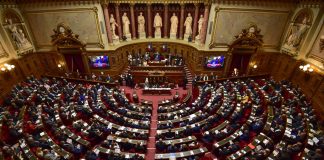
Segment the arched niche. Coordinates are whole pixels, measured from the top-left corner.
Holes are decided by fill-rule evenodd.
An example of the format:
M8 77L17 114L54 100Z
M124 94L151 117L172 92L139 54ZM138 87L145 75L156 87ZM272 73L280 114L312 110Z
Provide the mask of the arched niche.
M32 44L31 38L29 37L24 21L16 11L12 9L5 9L2 13L2 25L4 28L8 37L10 40L18 56L28 53L32 52L34 48Z
M285 40L283 46L281 47L281 51L288 54L293 56L297 56L300 49L302 43L303 43L306 36L310 27L311 27L313 20L313 13L311 9L307 8L301 10L295 15L293 20L290 24L288 30L287 29Z
M64 23L59 23L55 29L53 29L54 33L55 34L51 36L52 40L52 43L55 48L56 51L64 58L65 62L65 69L71 73L76 72L85 73L89 73L89 67L87 63L86 51L85 47L86 45L85 43L80 41L79 39L79 35L73 33L69 26Z
M227 62L228 66L227 64L225 76L230 76L235 68L237 68L239 72L240 77L241 76L249 74L250 68L250 63L253 58L259 51L262 47L263 42L262 38L264 37L260 34L261 30L255 25L250 25L248 28L242 29L242 31L239 35L235 36L235 39L229 47L228 57Z

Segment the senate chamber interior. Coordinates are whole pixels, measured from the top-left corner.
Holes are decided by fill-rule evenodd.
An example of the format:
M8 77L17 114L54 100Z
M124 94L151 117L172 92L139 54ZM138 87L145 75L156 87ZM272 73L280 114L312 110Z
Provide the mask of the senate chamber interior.
M0 0L0 160L152 160L157 159L178 160L324 160L324 0L318 0L60 0Z

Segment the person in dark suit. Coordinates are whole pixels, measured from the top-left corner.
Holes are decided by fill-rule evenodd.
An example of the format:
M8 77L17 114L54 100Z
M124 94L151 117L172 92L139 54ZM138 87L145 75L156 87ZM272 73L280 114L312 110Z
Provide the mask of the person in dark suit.
M160 151L164 151L166 148L166 144L161 140L163 139L159 139L159 140L156 144L156 148Z

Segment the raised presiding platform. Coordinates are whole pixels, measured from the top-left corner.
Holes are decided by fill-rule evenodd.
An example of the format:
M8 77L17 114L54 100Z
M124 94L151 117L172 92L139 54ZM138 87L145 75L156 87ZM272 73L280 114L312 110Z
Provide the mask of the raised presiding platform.
M171 88L144 88L143 91L143 95L147 94L154 95L171 95Z

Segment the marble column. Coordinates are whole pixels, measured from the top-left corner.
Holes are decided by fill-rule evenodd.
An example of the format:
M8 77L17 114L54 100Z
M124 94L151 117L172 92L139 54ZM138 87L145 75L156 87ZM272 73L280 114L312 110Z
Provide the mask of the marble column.
M180 26L179 24L180 30L179 35L179 39L183 39L183 35L184 23L184 12L185 4L179 4L181 5L181 9L180 22Z
M169 27L168 21L169 23L168 16L168 6L167 2L164 6L164 38L168 38L168 25Z
M112 35L110 23L109 14L108 8L108 4L103 4L102 6L104 13L105 23L108 40L108 43L112 43Z
M120 18L119 7L119 3L116 3L115 5L116 19L118 25L117 30L118 28L118 33L120 40L123 36L122 31L121 25L122 27L121 19Z
M135 22L134 7L135 4L131 3L133 4L130 4L131 19L132 33L132 39L136 39L136 31Z
M151 7L151 5L149 2L147 5L148 22L148 38L152 38L152 29L153 23L152 25L153 21L152 23Z
M193 30L192 35L192 39L194 42L195 39L198 25L199 11L199 4L196 3L194 4L195 6L194 21Z
M209 10L210 6L209 4L205 4L204 17L204 21L202 26L202 30L201 33L202 31L201 40L201 44L205 44L207 32L208 24L209 14Z

